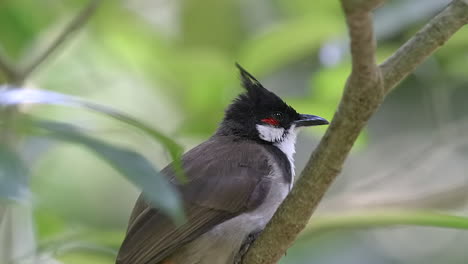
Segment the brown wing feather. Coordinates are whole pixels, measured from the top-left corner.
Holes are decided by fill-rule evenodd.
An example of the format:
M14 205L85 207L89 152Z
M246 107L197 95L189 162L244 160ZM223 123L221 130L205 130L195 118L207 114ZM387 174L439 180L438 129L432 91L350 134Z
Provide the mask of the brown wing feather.
M122 264L156 264L168 257L178 248L191 241L217 225L233 217L258 206L264 198L269 188L269 181L261 181L269 174L270 169L266 153L262 146L249 141L236 141L229 137L215 137L190 151L183 156L183 163L185 172L189 179L189 183L179 186L174 179L173 173L170 167L163 170L164 174L171 178L180 191L184 200L187 222L177 227L164 215L156 209L152 208L140 197L132 213L126 237L118 254L117 263Z

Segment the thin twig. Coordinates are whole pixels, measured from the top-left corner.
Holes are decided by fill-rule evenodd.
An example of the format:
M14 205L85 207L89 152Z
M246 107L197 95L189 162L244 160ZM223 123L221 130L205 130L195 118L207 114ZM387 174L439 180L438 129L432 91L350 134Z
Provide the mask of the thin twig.
M4 53L0 53L0 72L1 70L4 74L7 82L14 82L17 78L19 75L18 71L17 70Z
M384 76L385 88L385 92L388 93L402 80L409 74L415 70L417 66L440 47L456 32L463 26L468 23L468 1L455 0L450 4L417 33L402 46L391 56L384 62L380 66Z
M35 70L46 60L50 57L53 52L54 52L61 46L75 33L85 25L88 20L97 8L101 0L91 0L74 18L63 30L51 44L47 48L44 52L40 53L40 55L35 59L22 71L21 76L22 80L26 78Z

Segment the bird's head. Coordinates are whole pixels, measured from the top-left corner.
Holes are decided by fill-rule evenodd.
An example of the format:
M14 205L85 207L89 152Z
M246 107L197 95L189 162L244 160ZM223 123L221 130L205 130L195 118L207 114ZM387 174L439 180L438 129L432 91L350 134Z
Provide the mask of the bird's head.
M237 64L241 77L242 85L247 91L238 96L226 110L224 119L218 131L219 134L230 135L234 135L251 139L256 140L273 143L279 143L285 139L290 134L295 134L297 127L321 125L328 124L328 121L323 118L317 116L297 113L293 108L285 103L282 99L272 92L267 90L259 81L239 65Z

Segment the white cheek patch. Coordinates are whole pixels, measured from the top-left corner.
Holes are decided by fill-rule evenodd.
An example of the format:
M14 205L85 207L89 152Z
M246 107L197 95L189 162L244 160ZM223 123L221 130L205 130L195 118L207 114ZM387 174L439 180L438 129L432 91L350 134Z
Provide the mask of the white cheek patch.
M270 142L277 142L281 140L285 131L284 128L279 128L268 125L263 125L257 124L256 126L257 130L259 133L259 137L263 140Z

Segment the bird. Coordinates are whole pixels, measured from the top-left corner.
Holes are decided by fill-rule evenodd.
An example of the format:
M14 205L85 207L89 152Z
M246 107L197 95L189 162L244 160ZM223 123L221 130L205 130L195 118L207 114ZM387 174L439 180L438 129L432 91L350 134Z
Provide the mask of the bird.
M300 114L275 94L267 89L252 75L236 62L244 92L234 99L225 111L224 117L215 133L206 141L185 153L181 158L183 170L188 182L182 183L175 177L176 169L169 165L161 171L176 188L182 198L186 221L182 224L175 224L169 217L146 201L142 193L138 199L131 214L126 235L117 255L116 264L230 264L239 263L251 243L265 227L294 184L294 158L296 137L300 128L328 124L326 119L314 115Z

